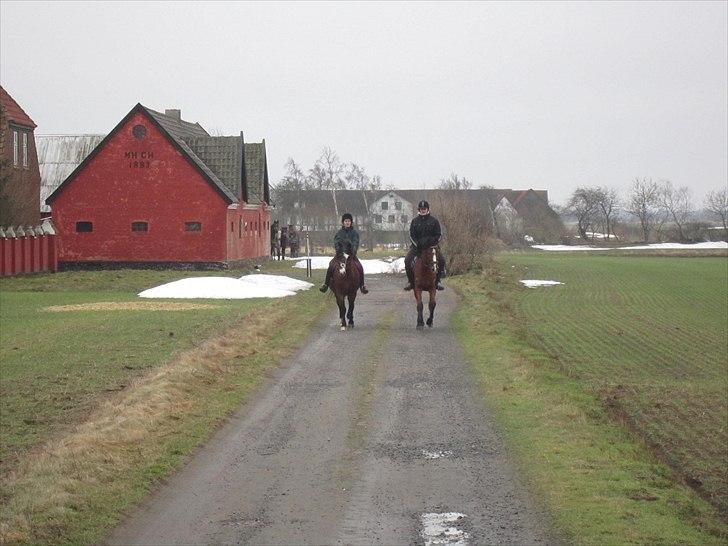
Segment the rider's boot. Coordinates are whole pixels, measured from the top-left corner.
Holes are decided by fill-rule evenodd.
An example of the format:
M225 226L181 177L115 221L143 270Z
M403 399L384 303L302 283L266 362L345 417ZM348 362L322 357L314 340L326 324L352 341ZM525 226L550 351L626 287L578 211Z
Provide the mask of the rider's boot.
M408 282L408 283L404 288L405 291L409 291L413 289L413 286L411 282Z
M319 289L322 293L325 293L328 289L328 285L324 283Z
M362 285L360 288L362 294L368 294L369 292L369 291L365 285Z

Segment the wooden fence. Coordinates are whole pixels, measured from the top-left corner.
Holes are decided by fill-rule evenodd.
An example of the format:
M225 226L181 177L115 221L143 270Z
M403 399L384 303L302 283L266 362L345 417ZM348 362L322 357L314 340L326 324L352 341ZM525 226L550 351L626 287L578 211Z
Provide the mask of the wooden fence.
M55 231L51 222L47 220L42 225L34 226L20 226L0 227L0 276L10 276L24 274L47 272L56 272L58 268L57 242Z

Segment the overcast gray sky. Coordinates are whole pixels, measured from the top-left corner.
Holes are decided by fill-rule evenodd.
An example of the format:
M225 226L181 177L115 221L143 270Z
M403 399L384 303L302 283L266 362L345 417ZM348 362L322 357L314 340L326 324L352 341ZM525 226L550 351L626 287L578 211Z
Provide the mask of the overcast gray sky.
M363 164L369 174L381 174L385 183L404 188L432 187L453 171L481 186L548 189L551 200L561 204L578 185L608 185L624 189L635 176L648 176L691 187L699 202L707 190L724 187L728 180L728 2L706 2L387 3L41 2L0 2L0 82L38 124L37 134L106 133L138 102L157 110L180 107L184 119L200 122L208 131L236 134L243 129L247 141L266 139L271 182L281 179L288 156L309 168L324 146L331 146L343 160Z

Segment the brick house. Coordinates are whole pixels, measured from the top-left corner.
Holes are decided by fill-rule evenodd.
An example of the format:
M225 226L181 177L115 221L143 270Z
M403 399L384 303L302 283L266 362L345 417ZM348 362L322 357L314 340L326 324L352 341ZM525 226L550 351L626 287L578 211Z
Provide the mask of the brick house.
M201 125L182 120L180 110L167 110L162 114L138 104L98 144L46 198L59 236L59 264L62 268L104 266L148 267L153 266L194 268L227 267L243 260L267 255L270 224L269 189L265 143L246 143L242 136L210 136ZM51 154L62 156L63 141L44 146ZM66 139L70 146L78 146L78 141ZM48 165L50 158L44 157L41 162Z
M21 225L37 225L40 220L40 208L39 199L40 177L34 135L35 123L4 88L0 86L0 226Z

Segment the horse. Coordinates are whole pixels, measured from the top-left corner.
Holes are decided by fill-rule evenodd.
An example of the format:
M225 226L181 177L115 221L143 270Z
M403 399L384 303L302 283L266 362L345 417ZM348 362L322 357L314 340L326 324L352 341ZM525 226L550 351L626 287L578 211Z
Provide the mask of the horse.
M436 292L438 268L437 251L435 245L424 249L415 260L414 265L414 277L415 281L413 290L416 301L417 309L417 329L423 329L425 323L423 319L423 306L422 295L423 291L429 292L429 316L426 322L428 327L432 327L435 307L436 307Z
M342 251L338 251L329 264L329 268L333 268L330 284L330 289L334 293L339 310L341 323L340 331L345 331L347 328L347 318L350 329L354 327L353 313L354 311L355 301L360 284L360 278L359 271L350 254L347 258ZM348 313L345 304L344 298L347 298L349 304Z

